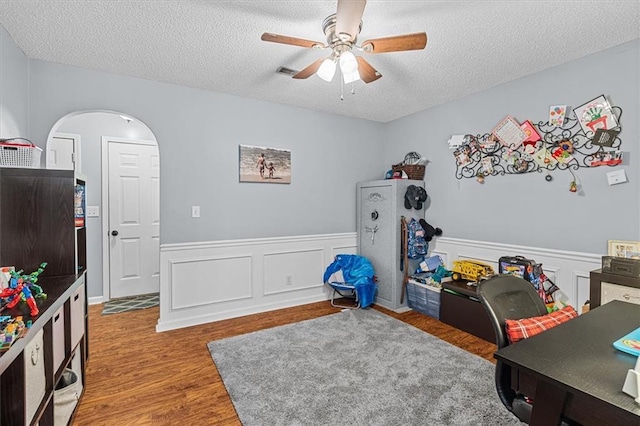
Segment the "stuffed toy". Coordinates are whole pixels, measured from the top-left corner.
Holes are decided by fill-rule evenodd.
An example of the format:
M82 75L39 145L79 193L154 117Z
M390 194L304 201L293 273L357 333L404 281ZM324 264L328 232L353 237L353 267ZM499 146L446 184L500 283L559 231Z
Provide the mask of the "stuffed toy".
M443 232L441 228L435 228L424 220L425 219L420 219L419 222L425 232L425 236L424 237L427 242L431 241L432 240L434 236L441 236Z

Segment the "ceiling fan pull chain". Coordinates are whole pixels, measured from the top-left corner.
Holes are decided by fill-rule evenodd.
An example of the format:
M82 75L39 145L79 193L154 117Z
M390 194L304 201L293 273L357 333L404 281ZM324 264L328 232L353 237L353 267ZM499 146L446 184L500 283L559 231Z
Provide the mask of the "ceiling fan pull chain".
M353 95L355 95L355 80L352 84L352 88L351 93Z
M343 101L344 99L344 95L343 97L344 91L344 81L342 76L340 77L341 87L341 93L340 100Z

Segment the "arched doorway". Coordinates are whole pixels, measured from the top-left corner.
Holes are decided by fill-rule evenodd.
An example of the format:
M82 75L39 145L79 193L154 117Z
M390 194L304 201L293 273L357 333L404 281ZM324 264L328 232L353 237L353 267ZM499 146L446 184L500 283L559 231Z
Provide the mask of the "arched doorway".
M63 117L54 125L47 139L47 147L57 138L74 141L79 149L77 153L76 172L86 176L87 236L87 277L88 293L91 303L98 303L118 297L159 292L159 150L155 135L144 123L128 114L113 111L95 110L74 112ZM140 223L149 224L149 215L139 216L144 212L151 212L153 225L158 230L154 233L147 230L133 236L130 231ZM121 173L121 181L114 177L116 166L124 164L126 171ZM114 199L120 197L116 210L126 213L124 217L114 214ZM141 179L151 181L139 186ZM135 163L139 173L132 173ZM120 220L119 226L114 226L114 220Z

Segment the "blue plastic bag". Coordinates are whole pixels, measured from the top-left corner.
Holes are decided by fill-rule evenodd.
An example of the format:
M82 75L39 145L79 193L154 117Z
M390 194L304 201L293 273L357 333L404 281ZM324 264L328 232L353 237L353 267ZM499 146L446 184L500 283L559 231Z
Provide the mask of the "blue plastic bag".
M323 282L330 284L328 281L332 274L341 270L345 282L354 286L359 301L362 308L368 307L373 302L377 288L374 277L375 275L374 269L369 260L364 257L358 255L344 254L338 254L335 258L334 262L327 267L323 277Z

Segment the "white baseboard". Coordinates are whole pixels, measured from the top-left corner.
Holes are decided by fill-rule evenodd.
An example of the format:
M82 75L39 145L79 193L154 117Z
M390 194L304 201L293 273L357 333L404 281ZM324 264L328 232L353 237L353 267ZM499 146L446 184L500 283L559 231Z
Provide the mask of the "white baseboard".
M88 304L91 305L99 304L104 303L104 297L102 296L95 296L93 297L89 297L88 300Z
M324 271L338 253L356 253L357 233L336 234L174 244L163 244L160 250L160 316L155 330L159 332L325 300L330 298L329 288L321 281ZM447 266L459 258L477 259L493 265L497 273L499 257L520 255L543 264L544 273L560 288L559 299L578 308L589 298L589 272L600 267L601 255L440 237L430 243L431 255L440 255ZM96 298L91 298L89 303L99 303Z

